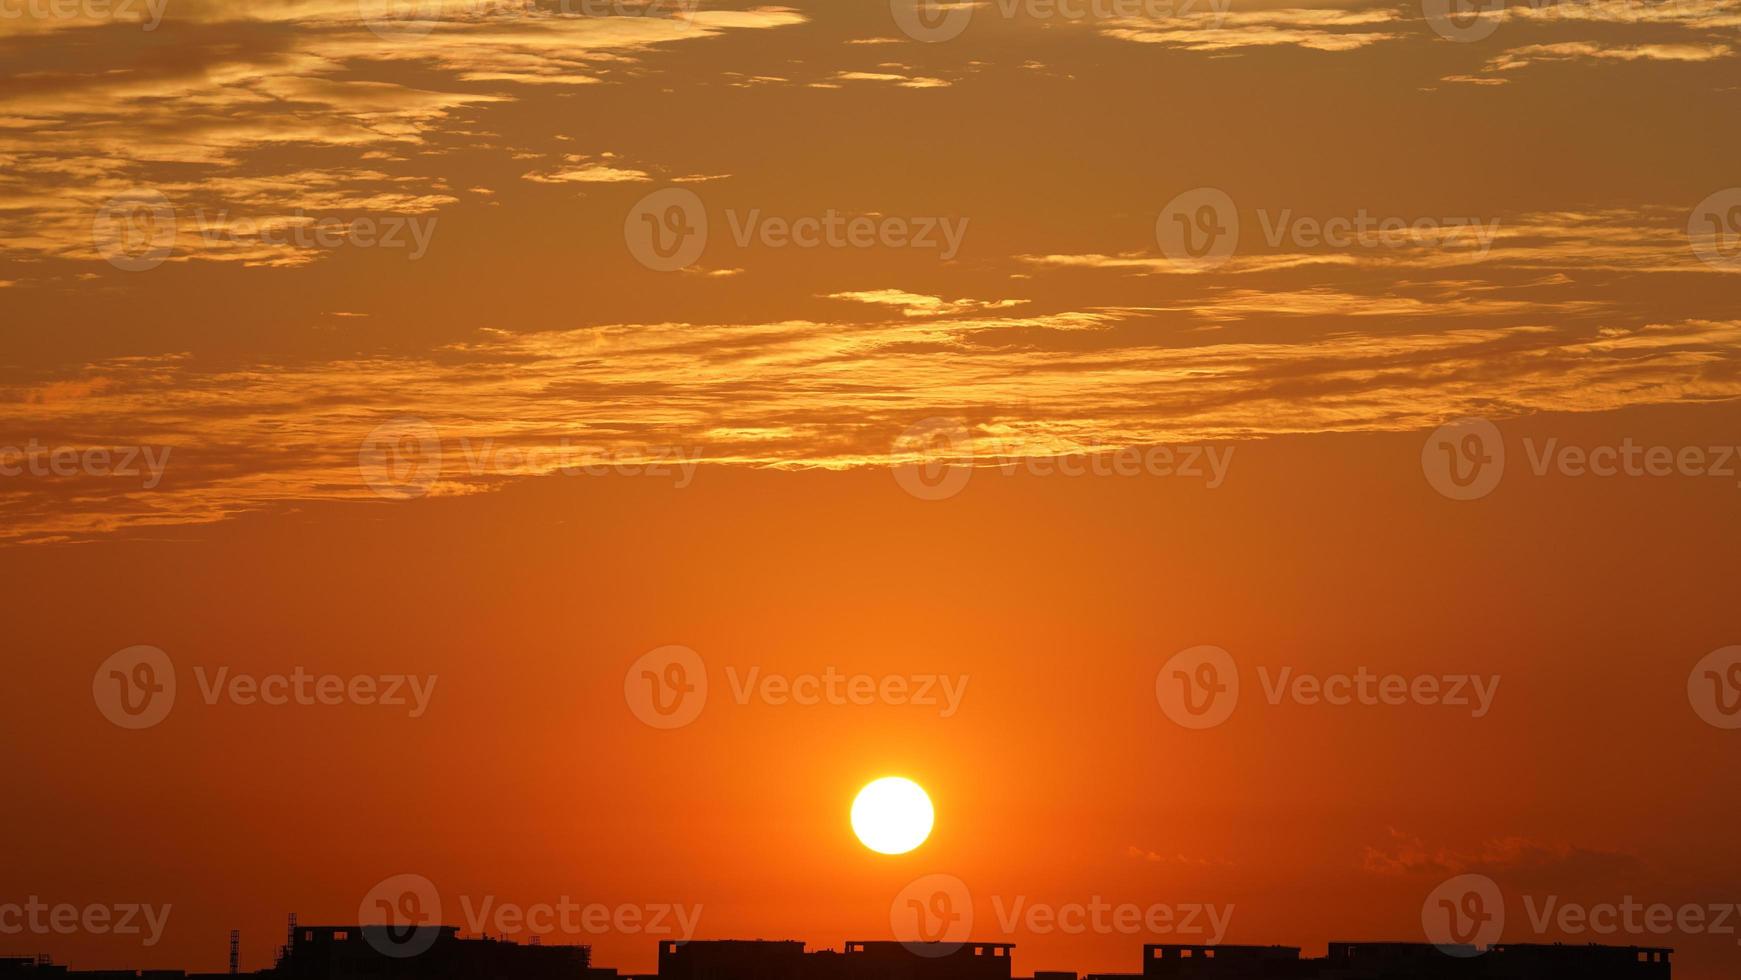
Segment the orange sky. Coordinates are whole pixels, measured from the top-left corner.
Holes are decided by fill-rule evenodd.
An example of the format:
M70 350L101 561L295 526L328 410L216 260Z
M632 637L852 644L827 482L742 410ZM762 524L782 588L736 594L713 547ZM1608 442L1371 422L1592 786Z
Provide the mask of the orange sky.
M140 476L76 469L0 475L0 565L13 597L1 718L9 765L0 904L171 903L161 943L95 933L0 935L0 954L47 952L75 966L220 968L228 929L242 929L244 967L267 966L287 913L338 924L381 879L411 871L435 882L450 923L479 902L700 906L700 937L887 939L891 903L909 881L947 873L971 889L977 938L1017 942L1016 969L1134 970L1147 932L1066 934L999 922L1012 905L1229 906L1232 943L1422 938L1421 903L1447 877L1480 873L1506 893L1506 940L1675 945L1677 977L1728 977L1741 959L1733 932L1582 936L1531 923L1540 901L1715 907L1740 903L1734 732L1705 721L1687 697L1700 658L1735 643L1738 475L1584 476L1534 471L1543 446L1739 446L1735 243L1699 220L1735 221L1737 3L1514 5L1485 37L1455 41L1419 6L1274 4L1066 20L992 0L949 40L914 40L883 2L621 11L428 0L429 18L371 25L372 0L261 5L169 0L159 23L141 0L127 17L0 16L0 449L148 449ZM434 676L424 714L382 706L205 704L199 677L288 673ZM1498 677L1491 707L1268 704L1264 681L1279 672ZM827 672L966 678L960 706L735 704L731 678ZM891 772L919 779L939 807L932 840L900 858L872 855L851 838L846 811L859 785ZM178 700L161 725L124 731L93 706L92 675L110 654L143 643L174 662ZM697 651L712 686L700 717L671 732L644 726L624 701L624 671L667 643ZM748 219L822 219L830 213L955 227L959 247L792 247L734 234ZM1203 643L1229 651L1243 691L1224 725L1188 731L1157 703L1156 676L1174 653ZM1479 500L1449 500L1422 471L1436 426L1468 415L1495 423L1507 455L1502 481ZM632 242L638 201L674 187L694 193L710 225L704 251L681 271L648 269ZM1166 446L1213 449L1223 475L1067 475L1013 460ZM1241 226L1233 253L1197 266L1169 254L1170 203L1199 187L1223 192ZM1384 245L1330 244L1297 221L1361 216L1492 230ZM959 494L919 500L889 469L935 449L976 469ZM656 936L618 929L583 935L604 965L650 970ZM320 221L403 231L407 248L311 237ZM117 202L165 202L174 224L117 225ZM143 269L108 246L131 232L164 246ZM433 453L381 459L407 437Z

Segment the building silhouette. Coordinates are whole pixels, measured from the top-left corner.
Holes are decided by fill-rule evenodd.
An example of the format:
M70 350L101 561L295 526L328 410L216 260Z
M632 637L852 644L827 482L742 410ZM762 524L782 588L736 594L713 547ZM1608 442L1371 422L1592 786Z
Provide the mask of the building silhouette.
M961 943L848 942L842 950L811 950L797 940L701 940L659 942L657 974L636 976L593 965L589 946L524 944L501 938L461 938L456 926L294 926L272 967L246 975L257 980L1012 980L1013 943ZM1078 973L1036 970L1031 980L1671 980L1670 948L1545 944L1496 944L1487 948L1388 942L1332 942L1323 958L1305 958L1297 946L1145 944L1139 973ZM43 956L0 958L0 980L230 980L237 973L191 973L169 970L74 971Z
M959 944L848 941L843 950L807 951L801 941L719 941L661 942L659 951L658 980L1011 980L1012 943L969 943Z
M616 971L592 971L589 946L523 944L499 938L460 938L456 926L297 926L274 968L262 972L280 980L519 980L586 980L596 974L614 978Z
M1301 958L1299 947L1149 944L1144 949L1142 979L1147 980L1421 980L1670 980L1670 948L1547 944L1496 944L1483 951L1476 947L1392 942L1331 942L1324 958Z

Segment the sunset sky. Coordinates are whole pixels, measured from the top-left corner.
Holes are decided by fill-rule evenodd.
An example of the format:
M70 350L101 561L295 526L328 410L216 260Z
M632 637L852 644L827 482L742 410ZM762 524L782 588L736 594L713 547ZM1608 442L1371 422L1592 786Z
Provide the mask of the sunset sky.
M243 969L269 966L285 920L347 924L378 882L411 873L433 882L450 925L482 902L700 907L697 938L889 939L903 888L937 874L966 884L976 939L1017 943L1015 969L1138 970L1142 942L1209 942L1173 932L1040 929L1006 918L1012 905L1229 908L1226 942L1426 941L1422 910L1445 881L1481 875L1504 893L1504 940L1676 947L1676 978L1719 980L1741 968L1741 649L1741 333L1741 0L1371 4L1238 0L832 0L763 7L718 0L0 0L0 572L9 586L0 955L47 953L74 967L223 968L229 929L241 928ZM419 679L426 704L260 704L206 692L218 671L254 678L304 674ZM917 780L937 807L931 838L906 855L877 855L855 839L847 812L859 787L886 774ZM1466 678L1495 686L1486 705L1311 703L1275 678ZM160 942L95 930L8 932L6 905L171 905ZM640 658L671 645L695 652L709 687L688 723L659 728L636 709ZM133 729L114 721L106 663L136 645L163 651L177 686L168 716ZM1204 645L1226 651L1241 686L1225 720L1193 728L1169 704L1176 655ZM1534 918L1555 904L1699 907L1706 925L1599 935ZM756 678L868 677L872 703L780 704L743 685ZM539 938L592 944L601 965L651 971L658 934L614 928ZM884 679L958 685L949 705L886 696Z

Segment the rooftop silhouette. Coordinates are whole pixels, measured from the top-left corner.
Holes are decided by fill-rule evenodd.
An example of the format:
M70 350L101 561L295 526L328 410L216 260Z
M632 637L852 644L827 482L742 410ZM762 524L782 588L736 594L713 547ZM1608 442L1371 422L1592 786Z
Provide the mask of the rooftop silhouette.
M847 942L843 949L811 950L797 940L703 940L659 942L657 974L628 974L592 964L590 946L525 944L501 938L460 936L456 926L295 926L272 967L245 975L264 980L819 980L1011 980L1014 944L989 942L933 943L879 941ZM1672 950L1667 948L1545 944L1497 944L1487 948L1392 942L1331 942L1324 958L1303 957L1298 946L1145 944L1138 973L1034 972L1034 980L1447 980L1670 980ZM147 970L77 971L39 957L0 957L0 980L219 980L243 974Z

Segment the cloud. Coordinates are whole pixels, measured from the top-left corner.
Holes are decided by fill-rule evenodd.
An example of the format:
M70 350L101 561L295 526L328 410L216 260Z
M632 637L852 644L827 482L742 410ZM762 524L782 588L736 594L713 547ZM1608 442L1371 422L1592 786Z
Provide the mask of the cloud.
M654 179L646 170L618 166L613 163L615 155L608 153L599 158L575 154L565 154L563 158L565 166L550 170L525 173L523 179L543 183L604 183L645 182Z
M1365 871L1381 876L1418 876L1441 877L1469 873L1497 876L1516 883L1551 882L1559 885L1596 883L1603 884L1618 877L1636 881L1645 864L1633 854L1515 836L1494 839L1466 849L1424 844L1421 839L1391 827L1387 843L1366 847L1362 863Z
M114 531L203 522L311 501L377 501L359 470L359 448L377 425L406 415L424 420L439 434L443 460L434 495L475 493L572 464L680 446L714 464L785 468L885 466L902 429L925 416L961 416L999 454L1047 455L1105 447L1249 438L1290 433L1410 431L1471 413L1497 418L1539 411L1580 412L1741 397L1741 321L1690 320L1646 325L1607 323L1465 327L1387 322L1379 332L1338 331L1311 343L1204 338L1188 344L1155 344L1155 311L1102 308L1027 315L984 313L863 322L633 323L534 333L481 330L474 339L416 354L381 355L312 363L205 366L184 355L109 359L58 375L0 386L0 427L50 446L169 446L174 451L164 484L150 491L112 479L13 478L0 502L0 536L13 540L60 540ZM483 446L515 450L512 464L472 465Z
M1561 299L1528 300L1477 297L1457 288L1445 288L1430 296L1402 296L1400 283L1384 293L1357 293L1323 286L1297 290L1273 289L1247 289L1215 290L1184 305L1164 308L1184 311L1208 320L1240 320L1259 315L1278 316L1412 317L1427 316L1500 316L1534 312L1566 315L1592 312L1606 305L1595 300L1569 301Z
M897 87L919 89L948 87L953 83L940 78L884 72L840 71L831 77L838 81L858 81L887 83Z
M1429 234L1388 248L1381 245L1266 253L1261 221L1244 212L1238 250L1221 265L1206 268L1179 264L1156 252L1017 255L1015 260L1038 268L1117 271L1128 275L1243 276L1320 266L1381 270L1442 270L1478 266L1524 270L1565 270L1728 275L1729 270L1700 261L1688 244L1686 210L1677 207L1651 206L1535 212L1479 218L1480 234L1493 236L1484 246L1465 231L1472 226L1446 227L1439 240Z
M1280 8L1208 13L1171 19L1108 18L1099 29L1108 36L1134 42L1165 45L1200 52L1216 52L1247 48L1292 46L1325 52L1348 52L1400 37L1387 28L1400 22L1400 15L1393 9Z
M1735 50L1727 43L1671 43L1620 45L1601 45L1589 42L1558 42L1523 46L1510 49L1491 59L1483 69L1489 72L1511 71L1544 61L1660 61L1701 62L1731 57Z
M907 317L950 315L1008 308L1028 302L1024 300L1011 299L988 301L969 299L945 300L940 297L913 293L897 289L881 289L828 294L826 298L896 307Z
M1198 857L1181 852L1163 853L1129 844L1126 851L1126 856L1145 863L1168 865L1187 868L1225 868L1233 866L1232 862L1220 858Z
M296 222L309 210L413 214L456 202L439 177L418 173L418 154L435 153L445 133L461 136L460 114L516 100L519 86L596 84L663 46L803 23L803 15L784 7L700 11L687 16L585 16L518 2L428 0L429 21L382 24L362 15L373 7L355 0L286 0L270 4L180 0L173 5L175 57L127 59L120 68L69 36L88 33L114 41L107 21L0 19L0 43L19 50L0 78L0 254L98 261L90 225L112 197L148 188L164 193L180 211L224 211L267 228ZM230 241L212 243L182 229L176 240L176 261L208 259L288 266L315 260L321 252L293 254ZM592 162L527 175L531 180L592 182L646 179L645 171ZM396 173L362 167L284 168L277 162L293 151L336 147ZM379 77L388 70L417 84Z

